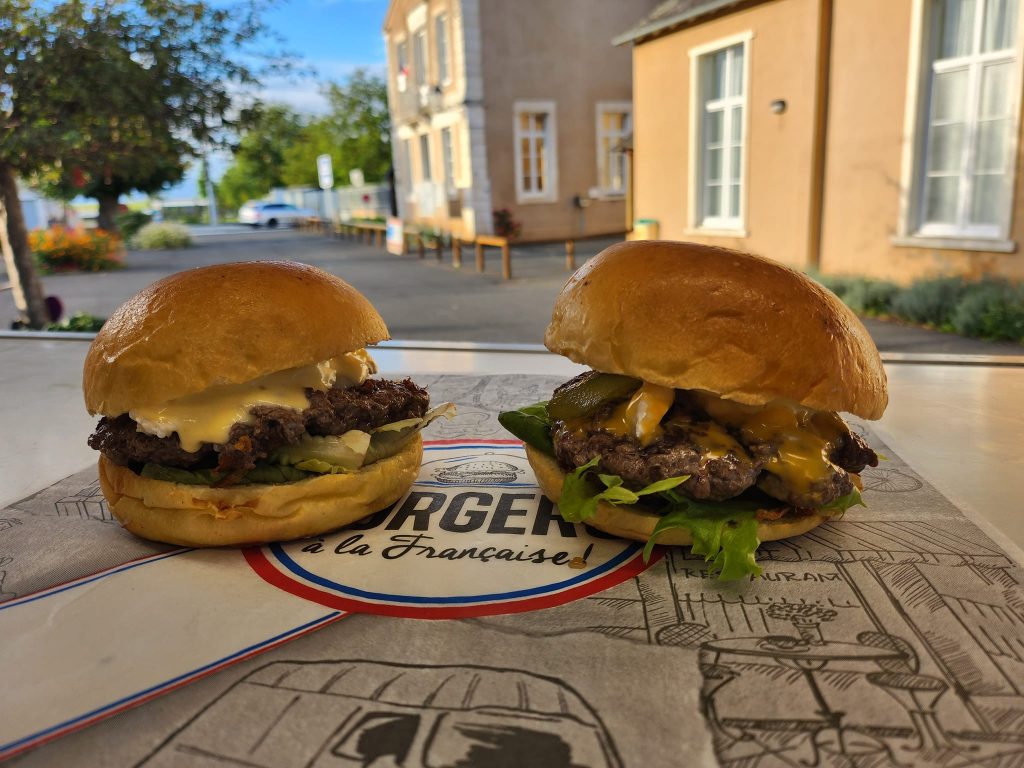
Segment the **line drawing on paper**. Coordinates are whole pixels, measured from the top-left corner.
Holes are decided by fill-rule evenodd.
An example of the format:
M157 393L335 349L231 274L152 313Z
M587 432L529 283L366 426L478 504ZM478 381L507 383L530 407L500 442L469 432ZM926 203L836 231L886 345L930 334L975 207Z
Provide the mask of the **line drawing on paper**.
M55 502L56 515L60 517L77 517L87 520L95 520L113 523L117 522L110 512L97 479L74 494L66 496Z
M511 765L544 768L621 768L622 763L608 729L588 702L565 681L520 670L469 665L451 666L410 665L366 660L275 661L246 675L199 711L136 766L250 766L254 768L319 768L344 766L422 768L488 768Z
M703 562L681 549L670 549L663 560L634 579L605 593L512 621L498 616L474 621L506 631L550 636L586 630L629 641L681 648L695 654L702 681L702 709L722 766L977 766L1024 768L1024 580L1021 569L966 518L933 522L906 521L826 523L802 537L763 545L758 554L766 569L761 581L739 588L710 579Z

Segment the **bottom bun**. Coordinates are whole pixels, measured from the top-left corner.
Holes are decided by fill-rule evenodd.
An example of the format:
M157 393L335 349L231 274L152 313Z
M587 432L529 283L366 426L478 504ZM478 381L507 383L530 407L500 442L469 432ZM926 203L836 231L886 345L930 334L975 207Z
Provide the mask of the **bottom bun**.
M398 453L351 473L320 476L284 484L243 485L221 488L180 484L146 478L101 456L99 463L100 485L113 514L129 532L146 539L191 547L255 544L308 537L348 525L392 504L404 495L416 479L422 460L422 440L418 435Z
M587 520L586 524L613 535L646 542L650 537L661 516L634 505L614 505L601 501L594 517ZM796 536L808 532L829 518L819 513L811 513L777 520L760 522L758 526L758 536L761 541L772 541ZM527 457L542 490L549 499L557 503L566 474L552 457L526 445ZM689 530L674 527L658 535L657 543L663 545L691 545L693 542Z

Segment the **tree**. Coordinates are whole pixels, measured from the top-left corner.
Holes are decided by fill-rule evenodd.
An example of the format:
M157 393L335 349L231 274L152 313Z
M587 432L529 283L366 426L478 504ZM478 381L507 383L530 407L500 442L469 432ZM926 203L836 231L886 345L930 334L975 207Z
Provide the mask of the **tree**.
M389 144L388 111L385 80L362 69L357 69L347 82L327 84L324 93L330 105L328 114L309 123L303 130L299 141L285 151L283 176L286 183L292 185L317 186L316 157L321 154L331 154L335 177L347 181L349 170L360 168L368 182L384 181L391 161Z
M181 177L184 158L201 154L208 146L224 142L237 119L236 101L262 70L279 66L282 59L259 58L249 45L266 33L260 18L261 0L242 0L231 5L217 0L5 0L0 22L0 182L7 223L0 233L19 308L36 328L46 321L16 192L16 176L30 177L64 197L81 191L95 195L101 204L101 223L113 229L118 195L134 189L153 191Z
M298 116L287 107L280 105L256 105L246 117L245 129L234 150L233 163L223 175L219 184L218 199L226 208L237 208L247 200L262 197L274 187L286 185L282 173L285 151L299 139L302 131L302 123Z

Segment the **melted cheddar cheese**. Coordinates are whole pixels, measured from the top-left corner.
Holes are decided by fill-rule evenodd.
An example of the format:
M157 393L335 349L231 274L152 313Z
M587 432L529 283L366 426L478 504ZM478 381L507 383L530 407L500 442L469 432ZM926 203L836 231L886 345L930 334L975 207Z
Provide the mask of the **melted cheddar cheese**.
M623 436L634 436L643 446L647 446L661 435L663 430L660 424L674 402L675 393L673 389L644 382L629 400L617 405L608 418L601 424L601 428L613 434Z
M836 414L828 412L816 412L798 405L780 401L761 406L748 406L722 399L707 393L697 393L697 399L701 407L718 423L738 431L745 443L766 443L776 449L764 470L777 476L791 489L799 493L809 492L814 481L829 477L835 469L827 454L828 446L846 432L846 426Z
M248 411L255 405L269 405L301 410L308 406L305 389L327 390L333 386L349 386L360 383L377 370L374 362L364 349L312 365L280 371L245 383L219 386L157 406L131 410L128 415L137 422L139 430L163 438L177 432L183 450L193 452L199 450L202 443L226 443L232 424L252 421Z

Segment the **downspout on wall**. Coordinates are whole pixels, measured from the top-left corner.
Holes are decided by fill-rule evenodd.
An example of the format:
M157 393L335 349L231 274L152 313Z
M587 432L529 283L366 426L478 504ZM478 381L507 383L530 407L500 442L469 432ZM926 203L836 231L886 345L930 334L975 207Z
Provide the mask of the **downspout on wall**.
M812 168L807 255L807 267L816 270L820 268L824 217L824 204L829 96L832 50L833 0L820 0L817 60L815 94L815 117Z

